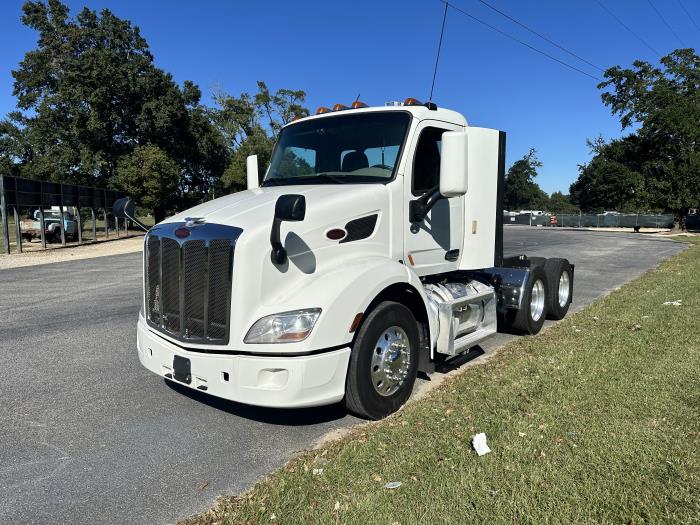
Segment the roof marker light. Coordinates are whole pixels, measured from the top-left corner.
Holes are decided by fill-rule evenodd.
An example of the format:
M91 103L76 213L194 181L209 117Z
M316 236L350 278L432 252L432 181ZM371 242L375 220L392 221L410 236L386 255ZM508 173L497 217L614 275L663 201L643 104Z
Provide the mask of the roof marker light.
M411 97L405 99L403 105L406 106L415 106L422 105L422 103L416 99Z
M368 105L362 101L356 100L351 104L352 109L364 108L368 107Z
M332 109L334 111L338 111L347 110L348 108L348 107L342 104L338 103L334 105Z
M316 110L316 114L324 114L330 112L332 110L326 107L320 107Z

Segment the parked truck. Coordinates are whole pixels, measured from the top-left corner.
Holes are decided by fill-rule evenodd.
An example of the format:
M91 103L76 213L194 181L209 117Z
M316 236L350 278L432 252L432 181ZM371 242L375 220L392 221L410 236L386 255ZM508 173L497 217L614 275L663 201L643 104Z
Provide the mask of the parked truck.
M259 181L256 157L248 158L248 190L206 202L157 224L145 235L143 304L137 326L137 354L144 367L170 381L229 400L266 407L306 407L343 402L350 411L366 418L379 419L397 410L409 398L418 372L432 373L436 362L461 354L501 330L536 335L546 318L563 319L572 299L574 268L567 260L503 256L502 202L507 134L499 130L471 127L460 113L408 98L403 104L370 108L358 101L349 107L319 108L316 114L290 122L281 131L265 176ZM129 201L119 201L114 213L131 218Z
M36 209L33 213L32 218L21 221L20 225L22 236L24 239L30 242L34 239L41 238L41 214L43 210L44 218L44 231L45 237L48 241L57 242L61 242L61 212L59 206L55 206L42 210ZM77 211L76 207L63 207L63 226L67 240L73 240L77 239L78 230Z

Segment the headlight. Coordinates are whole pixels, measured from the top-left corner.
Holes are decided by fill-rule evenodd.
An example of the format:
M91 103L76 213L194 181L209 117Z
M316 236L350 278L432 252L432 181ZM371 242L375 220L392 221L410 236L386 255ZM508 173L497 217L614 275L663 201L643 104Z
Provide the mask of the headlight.
M248 332L244 340L245 343L259 344L260 343L282 343L297 342L306 339L311 332L321 312L319 308L292 311L276 314L264 317L255 322Z

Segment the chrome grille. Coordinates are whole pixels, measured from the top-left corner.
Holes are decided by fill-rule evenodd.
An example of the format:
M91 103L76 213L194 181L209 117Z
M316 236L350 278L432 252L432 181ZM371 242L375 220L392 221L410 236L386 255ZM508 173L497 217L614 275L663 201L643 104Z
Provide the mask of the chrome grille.
M144 261L146 317L150 326L180 341L196 343L228 344L231 301L232 270L235 243L242 229L213 224L202 224L186 229L183 223L171 223L154 227L149 233L145 245ZM182 239L175 235L177 229L179 234L184 234Z

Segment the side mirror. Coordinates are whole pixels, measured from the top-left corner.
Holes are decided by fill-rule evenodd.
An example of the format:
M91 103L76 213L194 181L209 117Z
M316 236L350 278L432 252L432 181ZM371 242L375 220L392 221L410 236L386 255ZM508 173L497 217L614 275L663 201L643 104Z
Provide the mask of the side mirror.
M113 205L112 213L115 217L124 219L133 217L135 210L135 205L133 200L129 197L125 197L116 200Z
M451 131L442 134L442 142L440 172L440 182L439 189L442 196L446 198L461 196L467 194L468 184L468 135L467 131Z
M303 221L305 217L306 205L305 196L296 194L287 194L279 197L276 202L275 207L275 212L270 237L271 247L272 245L271 259L274 264L281 265L287 260L287 252L281 243L280 234L280 229L282 221L287 221L294 222Z
M411 223L418 223L424 220L431 208L440 200L465 195L467 191L468 149L468 133L464 131L452 131L442 133L442 141L440 167L440 178L439 185L431 189L422 196L409 203L409 219Z
M258 162L257 155L251 155L246 158L247 182L247 189L254 189L259 187Z

